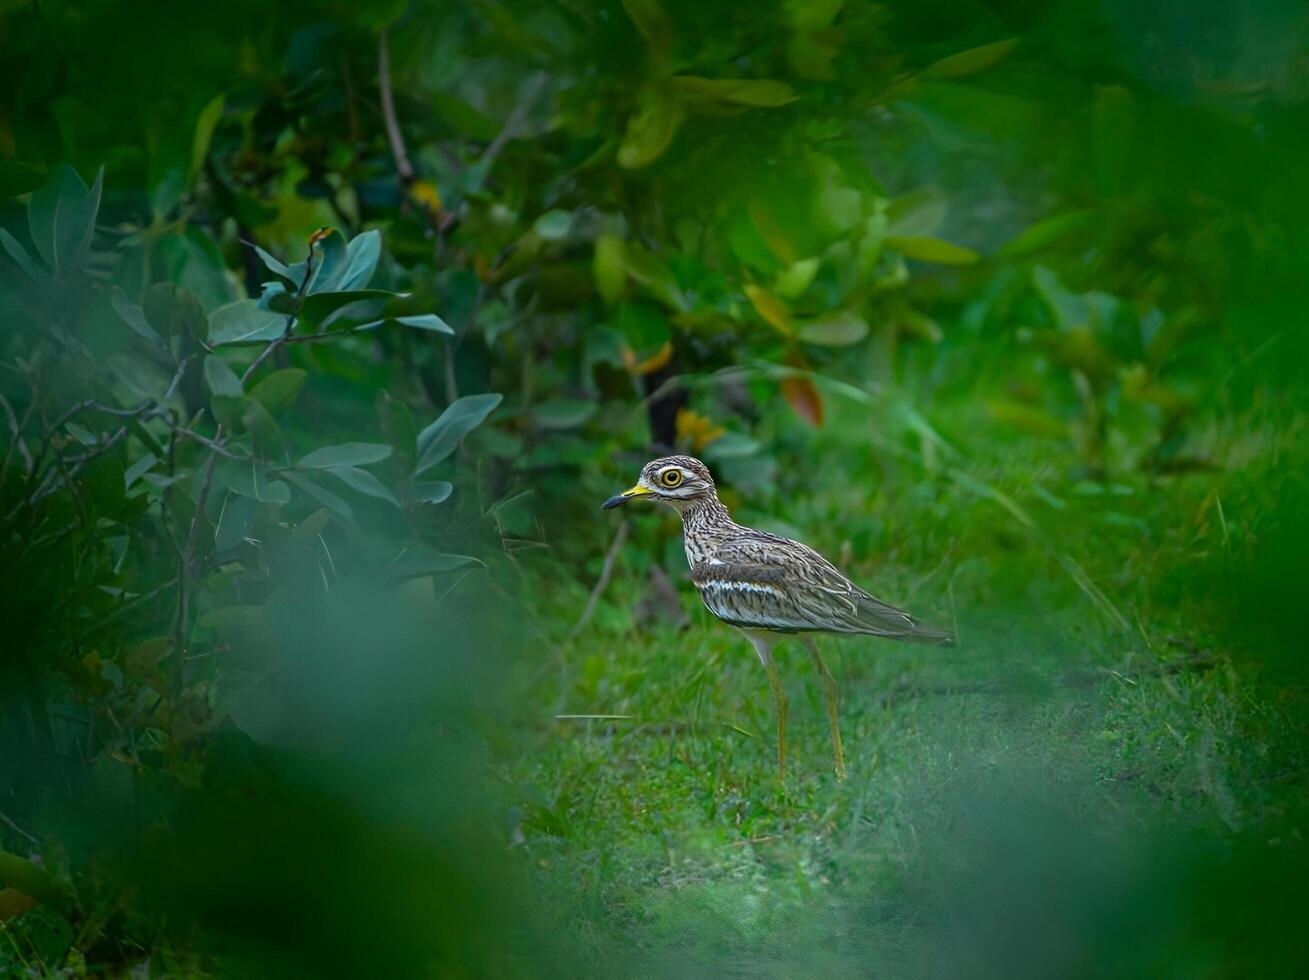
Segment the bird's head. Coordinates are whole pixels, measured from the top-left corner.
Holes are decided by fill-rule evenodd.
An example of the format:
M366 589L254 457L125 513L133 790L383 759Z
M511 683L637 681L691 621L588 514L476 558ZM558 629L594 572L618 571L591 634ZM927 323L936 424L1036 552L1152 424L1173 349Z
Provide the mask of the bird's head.
M603 505L603 509L610 509L639 498L648 498L667 504L680 512L698 501L716 497L715 485L710 470L699 460L685 455L675 455L655 459L644 466L636 485L608 499Z

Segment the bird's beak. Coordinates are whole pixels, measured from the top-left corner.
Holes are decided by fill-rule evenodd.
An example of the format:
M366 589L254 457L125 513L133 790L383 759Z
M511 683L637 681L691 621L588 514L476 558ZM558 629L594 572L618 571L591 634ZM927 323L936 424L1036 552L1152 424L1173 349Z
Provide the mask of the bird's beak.
M602 504L602 509L611 509L620 506L629 500L634 498L651 495L652 491L639 484L638 484L607 500Z

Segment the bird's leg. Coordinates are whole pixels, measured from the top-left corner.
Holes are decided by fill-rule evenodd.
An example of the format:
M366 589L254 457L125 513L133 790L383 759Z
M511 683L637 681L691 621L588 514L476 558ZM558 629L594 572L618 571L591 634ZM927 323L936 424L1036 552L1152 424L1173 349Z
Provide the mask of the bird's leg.
M822 679L827 710L829 717L833 741L835 758L835 769L838 780L845 780L846 773L839 724L837 688L836 681L820 655L816 643L812 637L804 636L803 641L809 651Z
M773 693L777 716L777 740L779 778L784 779L786 766L786 727L788 707L788 700L781 683L780 677L770 651L776 642L769 638L752 633L747 634L767 673L769 683Z

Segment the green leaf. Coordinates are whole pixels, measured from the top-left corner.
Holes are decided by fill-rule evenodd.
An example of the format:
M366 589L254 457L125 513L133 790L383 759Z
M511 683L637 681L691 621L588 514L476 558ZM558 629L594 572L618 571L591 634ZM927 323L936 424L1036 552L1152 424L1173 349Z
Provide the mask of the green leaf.
M288 480L333 512L348 522L353 522L353 511L347 502L315 481L302 474L292 471L288 471L284 474Z
M220 93L211 100L201 111L197 120L192 145L188 179L194 179L202 167L211 142L213 133L222 117L224 106L224 96Z
M1048 438L1067 438L1070 430L1064 421L1037 407L1010 400L997 400L987 403L986 408L991 417L1004 424L1030 435Z
M38 282L45 280L46 276L37 266L26 250L7 230L0 228L0 244L10 256L29 277Z
M134 332L143 339L155 346L163 347L163 340L160 335L148 321L142 308L130 302L120 288L114 287L110 293L110 304L123 322Z
M381 233L376 230L369 230L353 238L347 246L344 266L338 281L334 288L340 291L349 291L363 289L371 279L379 262L381 250Z
M409 495L411 500L416 503L441 503L452 494L453 486L449 481L433 481L431 482L416 482L411 485Z
M936 188L922 187L898 196L887 203L885 235L896 237L909 237L928 236L935 232L944 219L946 212L946 201L944 195Z
M209 315L209 343L213 346L270 342L282 336L286 329L287 315L259 308L258 300L246 299L220 307Z
M373 463L388 458L392 452L392 447L385 444L351 442L319 448L305 455L296 465L301 468L320 469L341 466L349 466Z
M405 295L384 290L362 289L348 291L320 292L304 299L297 312L297 318L310 327L318 327L334 313L351 304L374 300L383 301Z
M762 446L760 442L740 432L728 431L705 447L703 452L706 459L713 460L727 460L745 458L755 455L761 450Z
M620 166L629 169L638 169L649 165L661 156L670 144L682 121L684 113L680 101L663 89L651 87L642 94L640 110L629 118L624 136L617 152L617 160Z
M347 248L344 237L338 229L331 229L329 234L317 242L313 247L316 258L311 276L306 291L306 295L336 290L346 268L347 262Z
M554 209L542 214L533 225L535 232L543 239L547 241L558 241L563 239L567 236L572 224L573 216L570 212L558 209Z
M808 343L823 346L847 346L859 343L866 338L869 332L869 324L861 317L848 311L838 311L832 314L799 325L798 334L801 340Z
M636 242L627 242L624 248L624 258L627 275L635 282L644 288L651 297L680 312L687 312L689 306L674 275L666 262Z
M766 79L712 79L695 76L681 75L669 80L670 89L689 102L724 102L743 106L775 108L794 101L797 97L789 85L778 81Z
M598 291L607 304L613 304L621 297L627 275L625 253L625 245L622 238L612 233L603 233L597 237L594 248L593 265L593 273Z
M274 372L263 379L251 390L249 397L259 400L270 414L276 414L286 410L294 403L307 377L305 369L289 368Z
M31 195L28 207L29 229L37 252L56 275L63 275L73 270L87 254L94 232L103 183L103 169L99 172L90 190L70 166L62 165L55 169L53 179Z
M502 400L501 394L489 393L462 397L452 402L439 417L419 434L418 441L419 461L413 475L417 475L441 462L453 453L458 444L466 435L483 422Z
M323 470L345 483L358 492L368 496L385 500L399 507L400 502L393 492L388 488L371 472L351 466L333 466Z
M219 515L215 533L215 549L220 552L227 551L238 546L248 533L257 516L258 502L253 498L232 493L225 495L223 507Z
M441 92L432 92L426 97L439 119L461 135L474 140L489 142L497 136L501 128L501 124L453 93Z
M481 561L470 556L438 552L425 546L420 545L406 550L396 557L385 570L387 577L393 579L401 579L429 575L467 566L471 564L482 565Z
M124 475L125 489L130 489L132 485L153 467L159 458L153 453L147 453L126 469Z
M289 502L291 498L289 487L281 480L269 479L267 473L258 464L252 463L233 462L222 469L222 477L225 485L235 493L262 502L281 504Z
M253 245L254 250L263 263L273 273L285 279L296 287L300 286L289 267L258 245Z
M212 395L220 397L241 398L244 393L241 381L224 359L217 356L211 355L205 357L203 370L206 382Z
M898 236L886 238L886 245L898 251L907 258L944 265L965 265L975 263L979 258L978 254L969 249L936 238L917 236Z
M435 314L420 314L422 315L402 316L395 317L394 320L400 324L418 329L454 335L455 331L443 320Z
M922 73L924 77L941 79L958 77L978 72L990 67L1008 55L1018 43L1016 37L970 49L948 56L929 65Z
M773 292L785 299L795 299L805 292L812 283L820 267L820 258L815 257L796 261L779 273L774 281Z
M531 417L537 426L547 429L564 429L575 428L581 425L595 413L597 406L594 402L569 399L555 399L535 405L531 411Z
M1058 213L1033 224L1002 248L1000 254L1004 256L1019 256L1038 251L1065 238L1080 234L1094 227L1097 213L1091 209L1078 209Z
M631 19L648 44L652 58L657 63L662 62L667 56L671 40L672 29L670 19L658 0L623 0L623 6Z

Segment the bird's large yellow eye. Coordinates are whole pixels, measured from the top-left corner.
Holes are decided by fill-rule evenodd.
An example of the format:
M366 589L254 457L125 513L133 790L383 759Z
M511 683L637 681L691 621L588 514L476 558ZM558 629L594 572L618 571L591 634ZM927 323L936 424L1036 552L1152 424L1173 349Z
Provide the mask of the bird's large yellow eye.
M681 484L683 477L682 473L679 469L673 468L664 471L660 476L660 482L664 487L674 488Z

